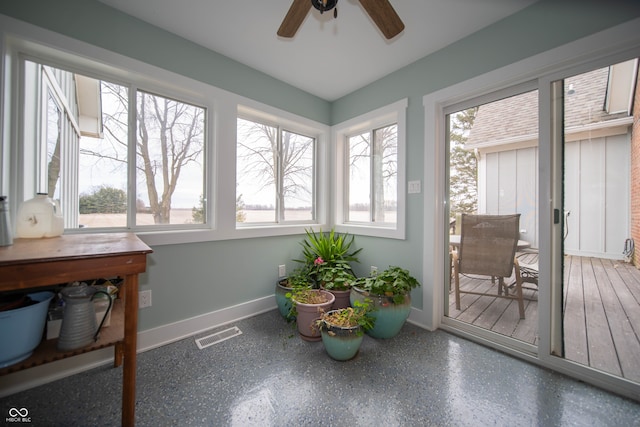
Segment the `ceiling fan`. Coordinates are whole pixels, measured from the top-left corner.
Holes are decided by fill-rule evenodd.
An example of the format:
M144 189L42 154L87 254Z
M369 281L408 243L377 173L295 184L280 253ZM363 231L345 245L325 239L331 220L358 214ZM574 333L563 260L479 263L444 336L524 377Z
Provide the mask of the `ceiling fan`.
M277 36L288 38L293 37L309 12L312 6L322 13L334 9L334 17L337 17L337 4L338 0L294 0L277 32ZM387 39L391 39L404 30L404 24L388 0L359 0L365 10Z

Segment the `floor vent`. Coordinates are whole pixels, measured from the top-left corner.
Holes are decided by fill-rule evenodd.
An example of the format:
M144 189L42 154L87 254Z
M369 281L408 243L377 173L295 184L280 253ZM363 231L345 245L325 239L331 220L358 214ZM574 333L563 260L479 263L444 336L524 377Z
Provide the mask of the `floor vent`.
M236 327L231 328L217 332L211 335L196 339L195 341L199 349L203 349L210 346L242 334L241 330Z

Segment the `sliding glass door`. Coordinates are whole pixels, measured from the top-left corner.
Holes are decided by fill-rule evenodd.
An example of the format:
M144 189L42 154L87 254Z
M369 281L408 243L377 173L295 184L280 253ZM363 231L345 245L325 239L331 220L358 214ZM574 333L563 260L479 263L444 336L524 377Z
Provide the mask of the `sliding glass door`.
M638 101L638 59L634 59L596 68L553 82L562 107L554 119L562 122L562 139L556 153L562 156L562 204L555 216L562 230L562 254L562 277L561 296L556 304L561 304L562 324L553 325L556 331L561 331L562 345L556 352L566 360L605 374L640 383L640 274L638 256L633 253L634 234L640 233L640 193L640 128L637 124L640 116Z
M546 78L445 107L446 170L445 175L445 242L444 325L484 341L527 354L559 369L613 388L620 387L636 390L640 380L640 258L634 249L640 234L640 89L638 83L638 59L632 59L563 73L561 78ZM500 298L497 278L457 273L454 267L459 251L461 214L483 214L498 215L520 213L518 258L523 276L524 316L520 315L517 300ZM513 276L505 279L507 293L514 293ZM456 275L459 289L473 292L456 294Z
M446 115L448 144L448 213L449 226L446 235L450 261L445 316L460 327L495 340L504 341L529 352L535 352L538 339L538 286L533 277L524 285L522 302L516 298L515 275L504 278L506 289L501 289L497 277L459 273L454 267L460 251L461 229L461 215L466 214L480 214L497 215L520 214L517 258L531 266L531 273L535 272L538 256L538 219L539 213L538 190L538 93L533 83L460 105L451 107ZM524 307L524 316L519 312L520 302ZM500 298L506 294L515 298Z

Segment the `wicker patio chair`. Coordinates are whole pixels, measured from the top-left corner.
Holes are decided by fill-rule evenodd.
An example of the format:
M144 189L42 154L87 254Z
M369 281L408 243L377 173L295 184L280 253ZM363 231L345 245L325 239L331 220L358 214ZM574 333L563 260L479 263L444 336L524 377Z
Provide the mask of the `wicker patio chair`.
M521 319L525 319L521 276L518 262L515 257L519 233L519 224L520 214L506 215L472 215L462 214L460 245L458 251L453 253L453 259L456 308L460 310L460 294L465 293L517 300ZM486 292L481 292L474 290L465 290L460 288L460 275L484 276L495 285L497 277L498 289L492 293L493 286ZM515 274L515 295L510 294L504 280Z

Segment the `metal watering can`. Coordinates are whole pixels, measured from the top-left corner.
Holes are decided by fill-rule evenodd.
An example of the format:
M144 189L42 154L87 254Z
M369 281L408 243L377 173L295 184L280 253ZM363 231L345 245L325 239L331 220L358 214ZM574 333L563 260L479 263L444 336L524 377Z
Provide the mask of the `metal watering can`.
M64 302L63 316L61 328L56 348L60 351L70 351L84 347L98 340L100 330L106 319L110 311L112 304L112 299L108 292L89 286L70 286L59 291ZM109 305L99 325L97 325L95 309L93 301L94 297L99 294L103 294L108 297Z

